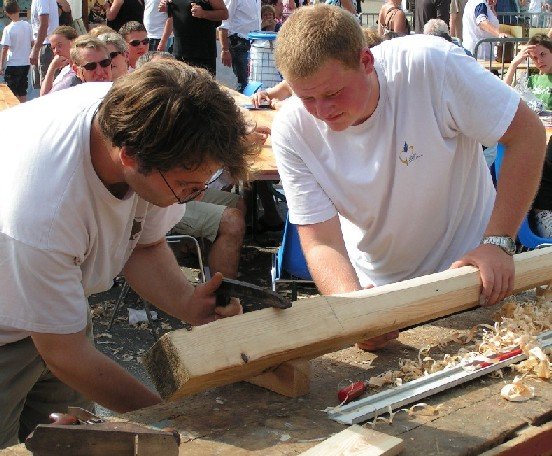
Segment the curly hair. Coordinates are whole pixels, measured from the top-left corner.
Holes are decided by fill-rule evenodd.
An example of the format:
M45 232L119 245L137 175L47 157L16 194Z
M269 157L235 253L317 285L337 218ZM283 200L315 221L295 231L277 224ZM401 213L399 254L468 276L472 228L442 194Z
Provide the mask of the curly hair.
M540 45L546 48L550 51L552 52L552 40L545 34L540 33L534 35L529 39L528 44L529 45Z
M295 78L304 78L313 74L330 59L334 59L342 63L345 67L353 69L359 66L361 50L366 46L362 30L355 16L339 7L323 4L299 8L289 17L280 30L276 41L275 54L276 65L286 79Z
M212 161L227 169L234 179L247 179L248 159L254 154L254 148L246 138L250 132L244 116L230 95L219 86L207 71L189 66L181 61L163 59L150 62L128 75L115 81L98 108L97 117L102 134L116 147L126 147L127 153L137 159L140 173L148 174L156 170L164 172L173 169L195 170L207 161Z

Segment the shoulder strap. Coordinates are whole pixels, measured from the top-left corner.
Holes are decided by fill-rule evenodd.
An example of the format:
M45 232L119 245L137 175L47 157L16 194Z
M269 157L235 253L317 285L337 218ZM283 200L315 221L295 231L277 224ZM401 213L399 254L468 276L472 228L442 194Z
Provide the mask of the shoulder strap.
M385 21L383 25L384 27L390 31L394 31L389 27L389 25L393 18L400 8L392 6L387 12L385 16Z

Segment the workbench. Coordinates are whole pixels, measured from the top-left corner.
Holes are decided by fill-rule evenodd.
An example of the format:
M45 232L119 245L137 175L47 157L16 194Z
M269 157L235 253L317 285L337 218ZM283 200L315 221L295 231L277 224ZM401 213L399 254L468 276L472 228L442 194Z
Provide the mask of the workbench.
M19 101L8 87L6 84L0 84L0 111L19 104Z
M480 308L401 332L400 341L375 354L365 352L353 347L319 357L312 361L312 377L310 394L299 398L288 398L244 382L209 390L175 402L142 410L126 415L132 420L148 424L162 422L161 426L174 426L182 435L180 455L219 455L237 456L244 455L297 455L347 427L328 419L324 408L337 405L336 391L351 381L365 379L390 369L396 369L399 358L416 359L420 347L435 343L457 330L492 321L491 316L498 308L484 309ZM549 432L539 435L552 445L552 385L548 382L532 382L536 389L536 398L524 403L510 403L501 398L499 392L504 383L501 379L484 377L435 396L424 401L434 405L442 404L438 415L408 417L404 412L395 416L392 425L377 423L375 430L402 438L406 448L401 454L414 456L479 454L497 447L514 436L517 430L534 425L528 433ZM0 452L3 455L29 455L22 444ZM444 352L455 353L459 346L447 346ZM520 452L518 448L514 454L538 455L535 451ZM505 377L511 380L510 370L505 370ZM526 442L531 443L528 437L522 437Z

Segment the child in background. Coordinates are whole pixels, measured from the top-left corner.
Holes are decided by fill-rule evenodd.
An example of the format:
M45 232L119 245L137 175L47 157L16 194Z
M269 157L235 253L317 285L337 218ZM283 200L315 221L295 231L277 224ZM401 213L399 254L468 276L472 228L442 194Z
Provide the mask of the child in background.
M275 8L271 5L263 5L261 8L261 31L265 31L278 32L282 24L276 20L276 13Z
M19 15L20 10L16 1L9 0L5 3L4 10L11 21L4 29L0 43L3 46L0 59L0 75L4 75L5 82L22 104L26 100L28 81L28 75L30 67L30 62L29 57L33 44L33 37L31 25L25 21L21 21Z

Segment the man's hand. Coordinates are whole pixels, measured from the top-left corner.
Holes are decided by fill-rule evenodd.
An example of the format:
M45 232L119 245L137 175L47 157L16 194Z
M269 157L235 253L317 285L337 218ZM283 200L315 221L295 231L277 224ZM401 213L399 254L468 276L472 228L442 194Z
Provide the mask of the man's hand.
M232 65L232 58L230 53L229 50L225 49L224 48L221 52L221 61L224 66L231 67Z
M204 9L199 5L195 3L191 3L191 13L193 17L200 18L205 18Z
M251 102L257 109L261 104L266 103L270 104L271 100L270 96L266 90L262 90L257 92L251 97Z
M500 247L489 244L479 246L451 265L451 269L469 265L475 266L479 269L482 282L482 288L480 302L481 305L492 305L499 302L512 293L514 283L515 269L513 257L504 252Z
M215 274L211 280L203 284L196 286L188 304L186 321L193 325L200 325L208 323L220 318L241 314L243 310L238 300L232 300L226 307L215 307L216 301L215 293L222 282L223 276L220 272Z
M39 48L33 47L29 56L30 64L36 66L38 65L38 62Z
M159 6L158 7L158 11L161 12L167 12L167 4L170 2L167 0L160 0Z

